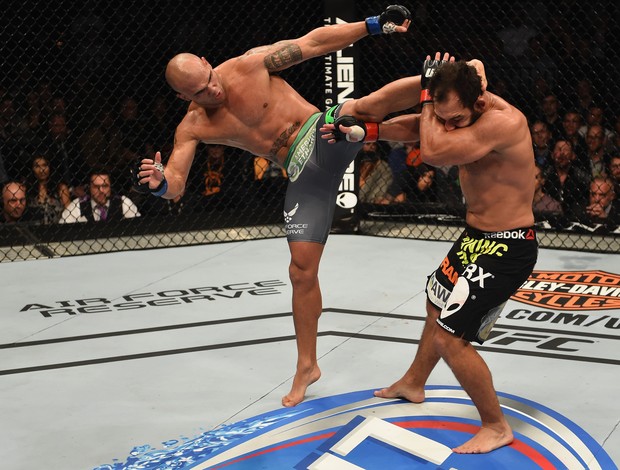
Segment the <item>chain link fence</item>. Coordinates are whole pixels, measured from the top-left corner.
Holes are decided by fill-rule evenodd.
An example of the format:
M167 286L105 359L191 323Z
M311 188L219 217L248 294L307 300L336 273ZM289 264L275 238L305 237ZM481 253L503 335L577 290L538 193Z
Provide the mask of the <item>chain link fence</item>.
M132 191L130 172L140 158L161 150L164 162L172 149L175 128L187 106L167 87L163 74L167 61L178 52L186 51L205 56L214 65L254 47L300 36L326 22L323 2L242 1L216 2L128 1L121 5L98 1L8 2L0 30L3 75L0 84L0 181L3 185L0 233L0 261L284 236L282 214L287 175L268 161L238 149L209 145L199 146L184 196L171 202ZM448 50L459 58L480 58L486 65L490 89L519 107L530 121L539 170L536 214L543 246L611 252L619 252L620 132L618 57L620 46L617 2L596 0L587 3L571 1L543 2L403 2L414 14L409 34L365 38L357 43L356 88L360 97L397 78L418 73L425 55ZM346 224L335 224L334 230L387 236L453 240L464 223L464 209L456 168L430 168L420 161L416 145L366 145L355 160L359 202ZM325 63L315 58L281 73L310 103L323 106ZM379 14L388 3L366 0L353 2L357 19ZM593 213L587 206L611 202L605 217ZM95 202L110 199L104 213L97 212ZM568 173L561 169L568 159Z

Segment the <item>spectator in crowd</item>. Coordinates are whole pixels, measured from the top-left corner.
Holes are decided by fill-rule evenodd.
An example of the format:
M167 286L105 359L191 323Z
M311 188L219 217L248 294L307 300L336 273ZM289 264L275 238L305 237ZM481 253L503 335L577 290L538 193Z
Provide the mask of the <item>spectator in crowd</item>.
M254 180L264 180L276 178L276 179L283 178L287 177L285 170L275 163L271 161L266 158L258 156L253 156Z
M81 160L81 173L89 174L94 169L104 170L110 173L112 181L117 182L121 172L126 169L126 164L122 158L122 135L120 130L115 124L114 114L111 109L107 107L103 107L99 111L97 118L87 130L83 132L78 141ZM120 188L113 188L119 191Z
M39 153L33 158L32 165L32 175L29 179L28 190L28 205L31 207L37 207L42 214L44 224L57 223L65 207L67 207L71 201L70 191L68 185L64 182L55 178L49 164L48 160L44 154Z
M147 198L144 202L140 209L140 213L147 217L176 216L196 214L200 202L195 194L188 194L184 189L181 193L172 199L154 198Z
M131 188L131 168L135 161L148 152L148 136L138 100L132 96L126 96L121 100L117 123L122 137L121 158L117 160L115 176L115 185L123 193Z
M589 184L589 178L587 173L574 164L576 158L570 142L565 140L561 140L555 143L552 156L553 158L553 164L549 166L545 172L545 181L544 190L551 197L561 202L564 215L569 219L574 215L576 208L587 200L587 191Z
M565 113L563 120L563 134L562 139L570 142L574 154L576 158L574 164L583 169L587 169L589 167L587 159L587 149L585 139L578 133L582 125L582 118L580 113L574 110L572 110Z
M586 139L589 171L592 179L595 178L606 176L607 174L609 163L609 156L605 151L604 143L605 139L605 135L603 127L597 124L594 124L587 129Z
M620 200L620 149L610 158L608 175L614 184L614 188L615 196L616 200Z
M22 183L15 181L8 181L2 188L2 222L10 224L15 223L40 223L42 219L41 215L37 208L29 208L27 203L26 186Z
M537 162L535 170L535 176L536 182L533 203L533 210L535 218L538 221L550 218L556 218L562 215L562 207L560 202L547 194L544 189L545 183L545 178L543 169Z
M576 81L574 94L571 98L571 105L584 119L590 107L596 102L600 102L601 100L600 96L597 96L593 89L591 81L586 78L582 78Z
M581 126L578 132L582 137L586 138L587 134L587 130L594 125L598 125L602 127L604 134L605 139L604 144L613 139L614 133L612 130L605 127L604 122L604 111L603 107L597 104L592 104L588 110L585 117L585 124Z
M552 161L552 145L553 147L552 135L547 124L541 120L537 120L530 126L534 155L537 166L538 165L542 168L546 168Z
M108 173L101 171L95 171L90 175L89 192L89 196L85 198L76 198L66 207L61 216L60 223L91 222L105 222L138 217L140 216L137 206L126 196L117 196L113 195L110 177Z
M390 185L384 197L377 201L382 204L407 203L417 205L430 202L438 202L438 198L436 184L436 171L438 170L423 163L416 166L408 166L406 170L402 171L398 176L392 185Z
M237 161L241 164L246 157L250 157L253 169L253 181L248 185L244 185L248 190L248 201L252 201L253 204L258 204L262 207L280 207L282 198L285 196L288 179L286 171L276 163L266 158L245 152L244 158Z
M5 160L3 149L1 145L0 146L0 185L2 185L8 181L9 177L8 173L6 169Z
M165 155L169 155L172 150L172 143L174 138L175 124L175 119L171 112L169 103L165 95L157 95L150 106L146 120L146 154L153 154L159 150Z
M224 180L225 166L225 155L226 151L224 146L220 145L208 145L207 150L206 167L203 173L203 184L201 194L208 197L219 194L222 190Z
M551 93L543 97L541 105L542 115L540 120L546 123L551 134L553 142L560 139L564 133L563 121L560 110L560 106L558 98L556 94Z
M20 137L20 118L17 112L14 97L6 92L0 99L0 140L2 153L6 166L6 170L10 178L22 180L28 174L29 158L23 148L23 142Z
M38 95L34 90L26 95L26 109L21 124L20 137L23 147L28 148L36 148L41 146L47 134L47 122L46 117L39 103Z
M390 186L393 181L392 173L388 163L383 149L378 142L366 142L358 153L357 157L357 161L359 165L359 201L367 203L379 203L386 195Z
M55 169L60 179L66 183L70 188L72 197L82 197L86 194L83 181L84 171L78 152L79 147L75 136L67 124L65 116L61 114L54 114L49 118L48 125L49 128L47 137L43 145L51 167Z
M265 187L274 182L264 179L256 184L253 158L245 158L249 155L246 151L241 155L237 155L238 150L220 144L209 144L205 146L206 158L196 159L194 163L198 171L191 173L191 183L188 187L188 191L194 191L202 196L202 202L199 207L203 207L206 210L237 206L242 206L248 203L256 203L252 199L251 195L257 196L260 200L264 197L272 198L272 196L259 193L255 194L252 189L260 190L261 186ZM235 194L235 198L228 198L231 194ZM276 187L280 186L276 182Z
M612 231L620 225L620 207L615 200L614 182L609 178L605 177L598 177L591 180L589 192L589 201L579 207L575 215L576 220L585 225L596 228L600 225Z
M395 142L394 143L388 142L391 148L387 156L387 161L392 173L392 177L395 179L400 172L406 169L406 162L408 154L414 149L414 143L410 142L405 143Z

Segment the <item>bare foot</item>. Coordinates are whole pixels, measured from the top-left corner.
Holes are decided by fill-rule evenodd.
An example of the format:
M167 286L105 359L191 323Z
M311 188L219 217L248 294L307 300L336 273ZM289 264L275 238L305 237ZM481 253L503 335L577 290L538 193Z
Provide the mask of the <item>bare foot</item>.
M317 381L321 377L321 372L317 364L316 365L306 370L297 370L293 382L291 390L287 395L282 398L282 405L286 407L292 407L297 405L303 401L307 387Z
M499 430L486 427L481 427L477 434L467 442L460 446L453 449L453 452L461 454L473 454L486 453L509 444L513 441L513 434L509 426L507 426Z
M388 387L374 392L374 396L382 398L403 398L414 403L422 403L425 399L425 395L424 388L412 385L412 384L405 381L405 379L401 379Z

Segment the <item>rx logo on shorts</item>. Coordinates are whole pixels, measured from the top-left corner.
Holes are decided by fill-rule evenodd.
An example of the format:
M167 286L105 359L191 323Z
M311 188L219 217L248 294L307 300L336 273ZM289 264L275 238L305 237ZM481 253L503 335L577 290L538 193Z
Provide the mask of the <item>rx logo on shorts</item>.
M464 270L463 274L469 281L473 282L477 282L481 289L485 287L485 279L496 277L491 273L485 272L482 267L475 264L470 264Z

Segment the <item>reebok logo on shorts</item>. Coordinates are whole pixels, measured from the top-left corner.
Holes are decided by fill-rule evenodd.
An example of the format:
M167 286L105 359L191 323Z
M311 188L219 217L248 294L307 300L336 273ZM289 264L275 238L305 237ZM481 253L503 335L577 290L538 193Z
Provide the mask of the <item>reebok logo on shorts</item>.
M526 230L515 230L495 232L486 233L484 234L485 238L510 239L516 239L531 240L535 239L535 232L531 229Z

